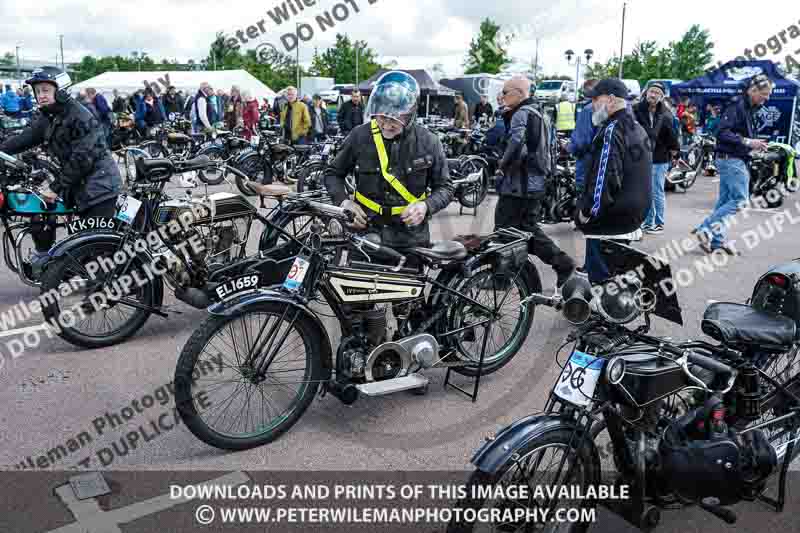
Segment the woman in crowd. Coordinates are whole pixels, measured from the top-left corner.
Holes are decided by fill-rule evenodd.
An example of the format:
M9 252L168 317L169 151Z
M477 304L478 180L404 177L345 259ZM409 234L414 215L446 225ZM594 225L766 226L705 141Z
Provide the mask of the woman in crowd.
M251 95L247 90L242 95L244 102L244 106L242 116L245 129L244 134L246 139L250 140L252 136L257 133L260 116L259 108L257 99Z
M239 89L237 86L232 86L230 97L227 99L225 111L225 122L227 130L232 130L243 123L243 112L245 104Z

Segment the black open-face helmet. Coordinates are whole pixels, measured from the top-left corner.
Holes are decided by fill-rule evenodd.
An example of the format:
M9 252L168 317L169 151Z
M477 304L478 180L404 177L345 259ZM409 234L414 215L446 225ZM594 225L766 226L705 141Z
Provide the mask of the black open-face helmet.
M48 83L54 85L56 89L56 103L63 103L68 97L67 89L72 85L72 81L68 73L56 67L45 66L33 71L31 77L26 80L26 84L30 85L34 90L35 96L35 84Z

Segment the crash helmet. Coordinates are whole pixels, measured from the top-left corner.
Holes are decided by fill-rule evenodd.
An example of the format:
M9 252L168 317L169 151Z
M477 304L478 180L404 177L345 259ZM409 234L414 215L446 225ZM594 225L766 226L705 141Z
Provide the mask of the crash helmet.
M389 71L381 76L373 85L365 111L365 115L370 119L381 116L394 119L400 121L404 127L404 131L415 124L420 94L420 89L418 83L411 75L401 71Z

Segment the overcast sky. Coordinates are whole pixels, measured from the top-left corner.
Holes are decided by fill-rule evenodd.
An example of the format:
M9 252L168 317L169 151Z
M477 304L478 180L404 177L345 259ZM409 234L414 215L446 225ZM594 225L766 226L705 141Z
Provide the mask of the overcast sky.
M300 61L307 64L315 46L322 50L331 44L337 30L353 38L366 40L384 62L395 58L404 68L427 68L440 61L448 75L461 74L465 52L482 19L488 16L518 36L509 50L517 58L531 63L536 52L536 38L539 37L539 60L546 72L574 75L576 69L566 64L563 53L568 47L580 53L587 48L595 50L595 60L605 61L619 48L623 0L496 0L492 2L473 0L320 0L316 4L301 11L279 26L267 14L286 3L310 3L315 0L123 0L116 2L93 0L49 0L42 2L0 0L0 53L13 52L19 43L22 61L56 61L61 33L64 37L64 54L67 62L79 61L84 55L128 55L135 50L145 50L150 57L197 61L205 57L216 32L224 31L233 38L237 29L245 32L244 50L266 41L285 51L280 37L293 30L296 22L307 22L316 30L312 40L300 43ZM695 22L710 30L715 45L715 59L728 60L793 24L800 24L800 1L781 0L769 2L676 0L662 1L628 0L625 28L625 51L629 51L639 40L657 40L661 45L677 39ZM323 33L315 17L338 6L332 14L343 20ZM261 22L266 32L254 39L246 38L247 27ZM800 49L800 38L791 41L778 56Z

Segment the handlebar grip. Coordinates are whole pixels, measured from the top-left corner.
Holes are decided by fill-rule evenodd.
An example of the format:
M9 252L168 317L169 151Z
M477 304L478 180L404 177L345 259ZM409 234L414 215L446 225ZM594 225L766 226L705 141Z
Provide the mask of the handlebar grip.
M726 374L730 375L734 372L733 368L713 358L695 353L690 353L688 356L688 361L707 370L720 374Z

